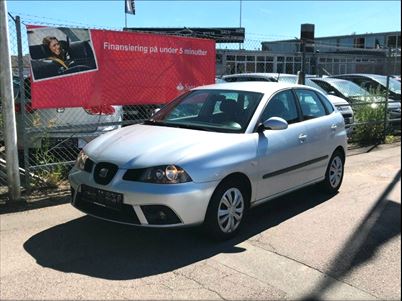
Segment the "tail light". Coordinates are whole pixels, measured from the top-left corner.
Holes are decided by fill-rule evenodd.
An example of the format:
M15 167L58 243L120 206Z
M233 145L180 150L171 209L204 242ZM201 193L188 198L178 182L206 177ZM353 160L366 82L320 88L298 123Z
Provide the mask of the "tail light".
M86 112L87 113L91 115L113 115L115 112L115 110L113 106L109 105L103 105L99 106L85 107L84 109Z

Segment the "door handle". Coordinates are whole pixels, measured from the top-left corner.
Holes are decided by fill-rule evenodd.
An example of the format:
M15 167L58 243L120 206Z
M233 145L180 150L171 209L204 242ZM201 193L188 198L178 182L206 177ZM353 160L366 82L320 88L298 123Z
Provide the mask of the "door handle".
M299 135L299 139L301 143L304 143L305 139L306 141L307 135L302 133L302 134Z
M334 123L331 127L331 130L334 131L337 129L337 125L335 124Z

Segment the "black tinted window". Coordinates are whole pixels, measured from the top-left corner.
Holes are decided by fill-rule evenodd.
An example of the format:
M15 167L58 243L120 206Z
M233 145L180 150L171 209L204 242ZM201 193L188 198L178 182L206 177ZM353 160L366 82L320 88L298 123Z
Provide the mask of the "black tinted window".
M280 92L271 98L261 116L260 121L263 122L272 117L279 117L284 119L290 124L299 121L299 118L294 96L291 90Z

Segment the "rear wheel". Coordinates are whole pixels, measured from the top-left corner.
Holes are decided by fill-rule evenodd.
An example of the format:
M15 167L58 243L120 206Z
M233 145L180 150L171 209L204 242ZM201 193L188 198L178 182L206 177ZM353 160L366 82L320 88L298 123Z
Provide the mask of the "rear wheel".
M325 179L321 184L321 187L324 192L332 194L338 191L342 183L344 172L344 167L345 159L344 154L340 151L335 151L330 160L328 164L326 172Z
M231 238L237 234L243 222L246 210L247 197L244 190L241 186L240 181L235 180L233 181L227 181L220 184L214 193L210 201L208 208L204 225L205 229L209 235L216 239L223 240Z

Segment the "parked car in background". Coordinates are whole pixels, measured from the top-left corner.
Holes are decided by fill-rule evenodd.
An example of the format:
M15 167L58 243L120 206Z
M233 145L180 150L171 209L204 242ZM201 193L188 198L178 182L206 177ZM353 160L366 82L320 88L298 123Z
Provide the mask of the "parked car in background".
M25 142L30 149L37 149L43 147L50 149L62 149L68 152L75 152L80 149L93 139L98 136L104 133L121 127L123 111L121 106L117 106L105 105L96 107L80 108L35 109L32 107L30 94L31 88L31 81L30 77L25 78L24 83L24 90L26 99L25 106L22 106L20 95L20 82L18 77L14 77L13 81L14 87L16 119L19 149L23 149ZM24 140L24 131L27 133Z
M270 73L244 73L240 74L234 74L223 76L223 79L228 82L256 81L275 82L280 82L292 84L296 84L297 80L297 76L292 74ZM319 86L313 82L309 78L305 78L305 85L309 86L313 88L317 89L328 97L328 98L336 107L342 114L344 118L346 127L349 129L350 125L354 123L354 113L349 103L344 99L340 97L333 95L329 94Z
M330 76L333 78L338 78L347 80L351 81L355 83L364 89L374 94L378 94L380 93L385 95L387 84L387 76L382 75L370 74L341 74L343 75ZM389 98L395 100L401 101L401 84L402 83L391 77L389 79Z
M353 105L354 104L368 102L384 102L386 98L379 96L370 94L369 92L351 81L336 78L327 77L323 78L311 78L311 80L317 84L329 94L344 98ZM398 125L401 121L401 105L400 101L389 99L388 102L388 107L389 117L391 120L391 124Z
M78 156L76 163L69 176L72 194L72 205L82 211L99 218L120 223L152 227L176 227L202 224L210 235L220 239L228 239L238 233L248 209L291 191L317 183L328 193L335 193L341 185L344 171L346 147L346 133L342 116L324 94L315 89L305 86L276 83L245 82L218 84L195 88L166 105L147 122L126 127L101 136L90 142Z
M123 126L125 126L133 124L140 123L148 119L154 114L155 110L159 109L162 105L153 104L145 105L136 105L132 104L134 105L124 105L122 106L123 114Z

